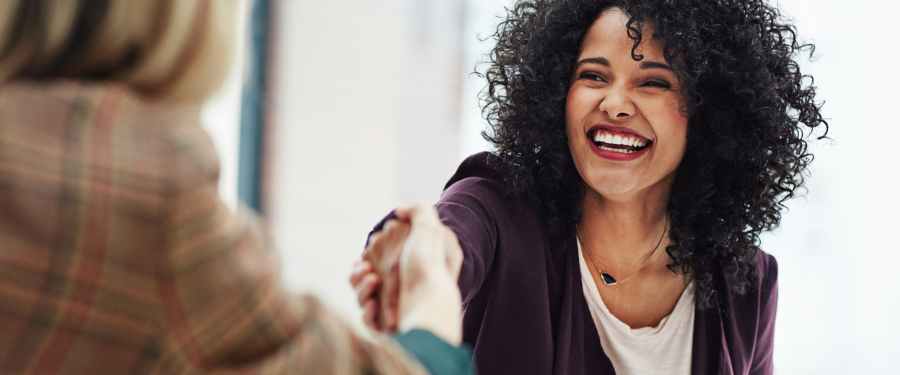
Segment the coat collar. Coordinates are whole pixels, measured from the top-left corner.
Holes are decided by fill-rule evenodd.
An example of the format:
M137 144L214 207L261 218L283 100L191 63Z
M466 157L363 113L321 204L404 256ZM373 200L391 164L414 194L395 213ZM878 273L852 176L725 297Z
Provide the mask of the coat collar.
M693 337L691 375L706 375L710 374L727 375L732 374L722 322L720 310L717 306L704 310L695 307L694 338Z

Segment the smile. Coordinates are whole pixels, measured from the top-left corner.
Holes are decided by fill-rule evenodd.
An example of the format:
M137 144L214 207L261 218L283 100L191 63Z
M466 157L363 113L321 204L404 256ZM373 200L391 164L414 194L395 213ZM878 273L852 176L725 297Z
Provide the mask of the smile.
M625 132L618 132L607 129L600 128L591 130L588 135L591 140L600 150L625 154L630 154L639 152L648 148L653 143L650 140L633 133Z

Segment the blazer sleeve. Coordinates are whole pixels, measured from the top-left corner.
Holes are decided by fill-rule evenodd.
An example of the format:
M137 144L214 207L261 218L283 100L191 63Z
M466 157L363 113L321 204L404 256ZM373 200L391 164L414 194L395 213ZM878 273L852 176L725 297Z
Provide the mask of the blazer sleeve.
M270 375L279 374L425 374L425 370L388 338L362 339L314 298L290 295L281 284L278 261L265 245L264 238L252 215L248 213L233 214L220 200L217 193L218 162L208 136L197 126L192 130L181 130L166 168L172 176L166 199L165 234L166 247L156 280L162 315L162 333L158 349L164 359L162 366L165 373L242 374Z
M759 263L761 272L760 287L759 319L757 329L757 335L749 375L771 375L774 371L773 365L774 333L777 306L778 288L777 280L778 268L775 258L770 255L761 253L763 260Z
M458 182L446 190L436 206L441 221L453 231L457 236L464 255L458 282L464 304L468 303L478 292L488 277L496 258L497 241L498 235L495 211L500 203L499 197L490 189L484 185L484 180L477 178L470 178Z

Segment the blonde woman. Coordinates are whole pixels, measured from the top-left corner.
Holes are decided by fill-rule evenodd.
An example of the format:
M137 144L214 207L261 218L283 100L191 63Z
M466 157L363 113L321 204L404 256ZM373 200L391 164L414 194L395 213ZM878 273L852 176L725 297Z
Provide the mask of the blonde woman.
M220 62L231 53L237 0L7 0L0 2L0 374L138 374L425 373L425 369L387 340L363 341L332 316L312 297L289 296L280 284L275 264L249 214L232 214L217 197L218 160L211 143L199 123L199 106L220 84L228 67ZM414 233L404 249L409 256L401 271L426 277L414 286L401 284L401 322L408 332L397 339L415 352L424 365L435 372L466 372L468 354L450 345L459 343L459 300L438 298L442 290L454 295L459 262L446 262L447 257L461 256L455 238L427 242L448 229L441 226L434 211L421 205L404 210ZM374 236L371 248L404 246L396 229Z

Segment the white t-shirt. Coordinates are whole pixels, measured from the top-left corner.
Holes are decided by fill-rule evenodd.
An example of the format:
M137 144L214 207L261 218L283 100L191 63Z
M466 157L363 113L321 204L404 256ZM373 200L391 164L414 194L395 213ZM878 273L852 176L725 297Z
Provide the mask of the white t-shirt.
M582 278L583 291L587 302L604 351L611 361L618 375L690 374L695 311L693 301L693 281L686 287L670 315L662 319L658 326L633 329L611 314L603 302L583 256L580 244L578 244L579 259Z

